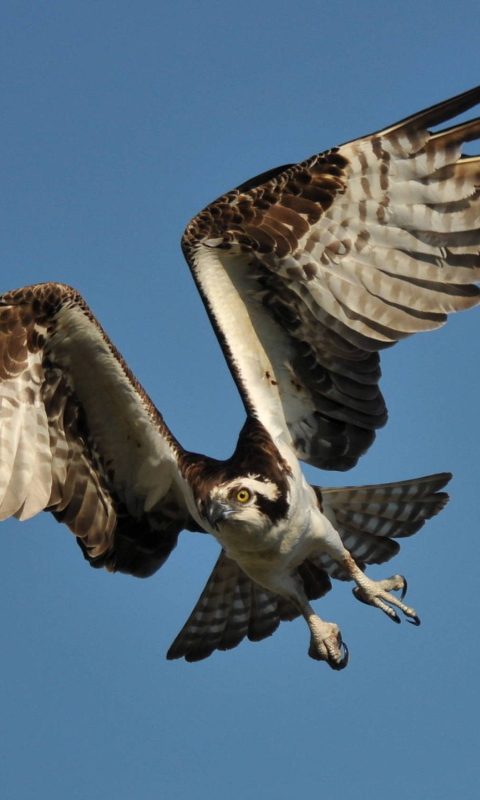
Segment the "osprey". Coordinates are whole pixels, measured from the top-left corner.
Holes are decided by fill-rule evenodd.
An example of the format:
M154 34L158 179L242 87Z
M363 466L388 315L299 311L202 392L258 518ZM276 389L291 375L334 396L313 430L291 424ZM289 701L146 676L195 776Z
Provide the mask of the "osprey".
M184 450L78 293L66 285L50 283L22 288L0 296L0 518L27 519L45 508L72 530L89 564L146 578L158 570L169 556L182 529L211 533L223 548L195 609L166 656L194 661L237 645L245 636L254 641L270 635L281 621L303 615L310 629L310 655L339 671L349 658L337 624L321 620L309 603L331 589L331 578L355 581L354 596L400 622L399 612L418 626L417 611L403 603L406 581L399 574L376 582L365 575L365 565L385 562L399 552L397 538L409 536L443 508L449 496L441 491L451 476L445 473L388 485L321 489L306 482L299 461L327 470L349 470L368 449L388 417L379 385L379 351L414 333L439 328L450 313L479 303L480 158L461 155L462 144L480 137L480 118L432 132L428 131L480 103L480 86L389 127L296 164L273 169L220 197L192 220L183 236L183 250L245 406L247 418L232 456L224 462Z

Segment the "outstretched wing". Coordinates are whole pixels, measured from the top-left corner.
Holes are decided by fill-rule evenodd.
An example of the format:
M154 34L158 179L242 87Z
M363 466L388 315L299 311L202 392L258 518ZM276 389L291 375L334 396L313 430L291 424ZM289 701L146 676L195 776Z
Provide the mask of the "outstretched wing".
M418 331L432 330L444 324L448 313L472 307L480 301L480 289L474 285L480 278L480 157L462 157L461 145L480 136L480 118L432 134L427 127L438 125L480 103L480 86L380 131L294 165L266 173L219 198L191 221L183 237L183 248L248 412L258 417L273 436L279 436L291 444L299 458L318 467L343 470L352 467L373 442L375 431L387 421L386 405L378 387L380 373L378 351Z
M183 528L199 529L186 508L177 463L183 452L153 405L78 293L65 285L50 283L20 289L0 296L0 521L10 516L23 520L46 508L71 529L91 564L142 576L150 575L165 562Z

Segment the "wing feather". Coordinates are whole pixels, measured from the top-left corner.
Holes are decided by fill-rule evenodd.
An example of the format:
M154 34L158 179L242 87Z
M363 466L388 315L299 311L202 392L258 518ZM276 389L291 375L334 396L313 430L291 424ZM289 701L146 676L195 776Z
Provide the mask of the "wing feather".
M44 509L49 510L76 535L85 555L93 565L145 576L159 568L175 545L178 534L183 528L200 529L186 508L178 462L184 452L77 292L60 284L44 284L14 291L0 297L0 520L12 516L25 520Z
M219 198L192 220L184 235L183 248L248 412L258 417L273 436L288 441L300 459L326 469L349 469L372 443L376 431L387 419L385 402L379 388L379 351L414 333L439 328L449 313L470 308L480 302L480 199L480 157L463 155L463 144L480 138L480 117L432 133L428 127L444 123L480 103L480 86L376 132L282 170L274 170Z

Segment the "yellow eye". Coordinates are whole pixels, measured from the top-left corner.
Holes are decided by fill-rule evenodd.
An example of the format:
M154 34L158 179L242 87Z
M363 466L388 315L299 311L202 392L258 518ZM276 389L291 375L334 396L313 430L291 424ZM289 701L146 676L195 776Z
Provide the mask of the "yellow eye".
M250 492L246 489L244 488L239 490L236 494L236 499L241 503L245 503L249 501L251 496Z

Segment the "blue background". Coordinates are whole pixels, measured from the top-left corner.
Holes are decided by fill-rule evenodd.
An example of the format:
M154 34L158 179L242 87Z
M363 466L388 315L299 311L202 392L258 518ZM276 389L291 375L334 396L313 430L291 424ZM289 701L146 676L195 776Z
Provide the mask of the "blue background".
M153 800L157 798L289 798L294 797L470 800L477 797L478 724L479 420L479 311L452 318L445 329L409 340L383 355L383 384L391 420L359 467L345 476L307 471L312 481L332 485L398 480L447 469L454 471L449 508L404 545L392 568L409 576L409 600L422 616L422 628L392 625L383 615L354 601L348 586L340 585L316 606L323 617L339 623L352 654L349 669L337 674L307 657L308 632L304 621L284 623L273 637L259 644L247 643L195 665L164 660L165 652L192 609L216 557L217 545L208 538L186 533L164 569L147 582L88 569L70 533L45 513L26 523L4 522L0 540L0 768L3 797L16 800ZM404 3L304 0L255 2L119 0L3 0L0 76L2 82L0 290L53 279L78 287L184 446L223 458L231 453L243 420L242 407L178 246L183 227L208 201L261 171L296 160L369 132L480 83L479 12L478 1ZM373 576L391 574L390 565L370 571Z

